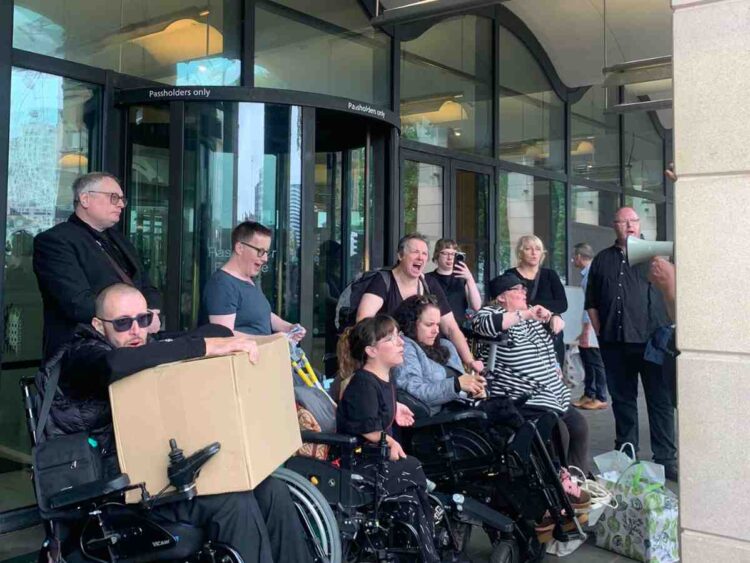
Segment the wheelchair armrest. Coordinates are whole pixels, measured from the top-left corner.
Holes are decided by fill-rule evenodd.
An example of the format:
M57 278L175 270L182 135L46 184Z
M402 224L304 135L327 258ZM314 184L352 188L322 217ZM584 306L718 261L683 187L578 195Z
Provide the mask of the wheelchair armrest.
M411 428L422 428L442 424L452 423L469 420L485 420L487 417L485 413L476 409L466 409L455 411L443 411L435 415L428 418L420 419L416 420Z
M353 448L357 446L360 440L355 436L344 434L307 431L302 431L301 435L303 442L322 444L341 447L349 447Z
M113 493L124 491L130 486L130 481L127 474L120 474L112 479L104 479L91 482L68 489L55 494L49 500L49 505L51 509L55 510L73 506L85 502L90 501L107 496Z

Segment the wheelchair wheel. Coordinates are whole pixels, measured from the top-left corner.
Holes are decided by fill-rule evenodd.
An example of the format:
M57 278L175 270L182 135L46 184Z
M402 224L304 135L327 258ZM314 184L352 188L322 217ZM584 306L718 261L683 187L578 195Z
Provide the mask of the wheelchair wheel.
M342 563L342 549L339 529L335 515L322 493L309 481L297 473L285 468L279 468L274 472L273 476L285 482L298 511L303 526L307 533L307 540L314 554L316 562L325 563Z

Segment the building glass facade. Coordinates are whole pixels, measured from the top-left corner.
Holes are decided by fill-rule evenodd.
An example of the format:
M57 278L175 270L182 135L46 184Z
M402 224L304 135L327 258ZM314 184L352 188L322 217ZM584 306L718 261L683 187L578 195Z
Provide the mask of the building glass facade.
M33 525L33 496L26 471L30 456L18 388L19 377L35 372L41 359L41 303L31 265L34 235L67 218L72 209L71 185L76 176L101 169L121 177L130 204L121 224L165 298L164 319L167 329L187 329L197 323L202 289L211 273L228 258L230 230L242 219L260 220L274 230L273 256L259 282L277 314L308 327L305 349L316 367L332 374L334 309L340 291L360 271L392 263L398 236L417 229L433 242L443 236L457 239L483 290L487 280L515 264L515 243L521 234L540 235L548 250L547 262L564 280L577 281L568 261L573 244L586 240L598 250L612 243L611 214L621 203L635 206L647 239L667 236L669 196L662 175L669 136L649 114L614 115L606 110L625 92L567 88L529 30L508 9L498 6L380 30L372 27L363 1L328 0L312 3L299 0L116 0L103 11L99 1L44 2L40 0L0 0L0 33L0 117L0 177L0 200L6 238L0 304L3 312L0 393L0 520L8 530ZM36 545L14 548L0 537L0 561L33 550Z

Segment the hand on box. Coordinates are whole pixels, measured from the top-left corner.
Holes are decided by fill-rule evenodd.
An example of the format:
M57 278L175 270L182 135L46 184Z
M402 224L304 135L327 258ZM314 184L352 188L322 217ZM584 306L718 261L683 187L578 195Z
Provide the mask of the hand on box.
M247 335L241 334L235 336L220 338L205 338L206 348L205 356L217 356L241 352L247 352L251 363L257 363L259 357L259 353L257 343Z

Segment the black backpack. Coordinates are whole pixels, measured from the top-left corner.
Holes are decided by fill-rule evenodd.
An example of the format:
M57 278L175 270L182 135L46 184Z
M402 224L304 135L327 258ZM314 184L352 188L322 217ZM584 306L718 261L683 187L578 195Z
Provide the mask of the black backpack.
M393 268L387 267L361 273L355 277L355 279L347 285L340 295L337 302L335 314L335 326L339 334L346 328L356 324L356 315L362 297L375 276L381 275L386 287L386 291L390 290L391 277L390 273Z

